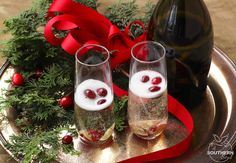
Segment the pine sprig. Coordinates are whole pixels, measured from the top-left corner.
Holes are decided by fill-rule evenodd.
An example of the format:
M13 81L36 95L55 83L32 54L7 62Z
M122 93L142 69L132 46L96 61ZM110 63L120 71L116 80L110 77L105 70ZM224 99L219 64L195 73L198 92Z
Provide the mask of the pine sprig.
M68 68L68 64L60 65L53 64L50 68L46 69L43 76L37 80L36 79L30 80L31 74L25 75L26 82L28 80L23 87L14 87L10 90L8 90L5 94L7 98L4 101L3 97L0 101L2 109L7 108L14 108L18 113L17 125L24 131L33 132L43 129L44 130L50 130L51 127L54 127L68 123L69 124L73 124L73 114L70 110L66 111L57 104L57 100L73 89L73 81L71 72L72 72L71 68ZM53 124L51 119L54 119ZM24 118L22 121L22 116Z
M7 41L4 45L3 43L4 48L0 50L2 52L1 55L9 60L14 67L19 67L23 68L27 70L34 70L39 67L44 67L60 60L60 56L67 55L60 47L56 47L49 44L44 37L43 32L40 28L46 24L46 20L47 10L53 0L38 0L40 1L35 1L34 6L30 9L23 12L18 16L14 18L9 19L4 21L5 27L6 27L4 31L11 34L13 37Z
M118 26L120 30L124 30L126 26L130 23L135 20L141 20L147 27L150 18L155 6L151 1L147 1L147 2L142 10L143 14L141 14L139 13L140 9L136 3L136 1L134 0L133 1L127 2L120 1L120 2L111 6L107 7L107 8L104 14L112 23ZM130 37L134 39L135 38L141 35L145 30L146 29L142 29L139 25L132 25L130 29Z
M58 98L65 92L69 93L73 88L73 74L74 68L69 65L68 64L66 61L65 63L61 65L55 64L51 65L50 67L45 70L43 76L37 80L35 81L34 79L33 81L28 83L25 87L31 91L38 91L43 94L46 94L51 96L54 95Z
M32 2L34 3L33 4L31 9L36 13L37 13L40 18L41 19L36 20L38 21L40 26L42 25L42 26L46 24L46 19L45 19L47 15L47 11L50 6L50 4L54 1L52 0L36 0Z
M115 122L115 127L117 131L122 131L127 127L126 122L127 108L128 98L126 97L122 97L121 99L117 98L115 98L115 105L113 110L114 114Z
M84 5L96 10L97 8L97 2L96 1L98 0L75 0L73 1L78 2Z
M106 10L105 15L112 23L117 25L120 28L118 29L124 30L127 25L134 20L139 18L136 17L138 9L138 5L134 2L136 1L132 1L130 2L120 2L117 4L113 4L115 5L109 6Z
M53 47L47 43L43 35L41 34L34 34L27 36L15 37L9 40L6 44L5 48L1 50L3 52L3 56L7 58L8 58L12 65L23 68L27 70L34 70L37 68L46 66L54 62L59 55L63 55L63 53L60 49Z
M22 134L18 136L14 135L11 138L12 142L6 145L6 146L17 158L21 158L24 162L25 163L30 163L32 160L38 162L46 163L56 159L60 151L66 152L72 154L79 155L78 151L74 150L73 145L68 145L62 144L61 138L60 135L63 131L67 131L67 132L72 134L72 136L77 136L73 134L77 133L76 132L74 128L72 129L68 127L60 127L50 131L44 132L33 134L35 135Z
M38 30L39 27L43 27L46 23L46 21L47 11L50 5L53 1L54 0L35 0L32 5L31 9L24 11L16 17L5 20L4 22L5 28L6 26L5 32L11 33L13 36L17 37L34 35L36 32L36 35L39 31Z
M41 20L40 17L35 11L31 10L27 10L22 13L17 17L10 19L4 21L4 24L6 28L5 32L9 32L14 36L27 36L32 34L33 33L37 33L37 28L40 24ZM17 26L14 25L18 24L17 25Z

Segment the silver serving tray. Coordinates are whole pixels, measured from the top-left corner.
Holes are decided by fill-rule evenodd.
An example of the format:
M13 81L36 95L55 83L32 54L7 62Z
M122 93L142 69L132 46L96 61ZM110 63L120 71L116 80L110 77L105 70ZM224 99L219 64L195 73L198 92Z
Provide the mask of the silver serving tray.
M194 127L192 144L189 150L181 156L179 157L168 160L168 162L213 162L207 153L209 145L214 139L213 134L219 135L219 137L227 135L232 138L236 130L236 105L236 66L222 51L217 48L214 48L212 62L209 77L208 87L203 101L197 106L189 109L194 120L195 129ZM79 139L75 139L74 144L75 148L82 152L79 157L72 156L61 153L58 158L59 162L67 163L80 162L86 163L89 162L93 163L104 162L104 163L115 162L127 159L136 156L160 150L171 146L181 141L187 134L187 132L183 125L177 120L170 116L167 128L160 137L161 138L151 141L144 141L132 135L128 129L122 133L115 133L113 142L101 147L92 147L81 143ZM0 138L2 146L9 141L9 136L13 134L17 134L17 129L14 124L14 115L11 109L3 112L7 118L0 124ZM14 71L7 61L0 69L0 88L4 88L9 89L10 85L4 82L12 75ZM233 140L230 145L234 148L236 144ZM13 157L10 151L5 150ZM3 96L3 95L0 91L0 95ZM18 161L17 158L14 159Z

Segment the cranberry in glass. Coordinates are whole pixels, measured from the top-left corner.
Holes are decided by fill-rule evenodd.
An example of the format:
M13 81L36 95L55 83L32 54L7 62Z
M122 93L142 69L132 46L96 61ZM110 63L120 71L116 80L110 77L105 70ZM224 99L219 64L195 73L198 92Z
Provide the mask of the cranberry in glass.
M156 92L160 90L160 87L156 86L153 86L148 89L150 92Z
M160 77L156 77L154 78L153 78L151 82L153 83L151 84L156 84L154 85L159 84L160 84L162 80Z
M141 77L143 78L140 80L144 83L148 82L149 80L149 76L145 75Z
M86 89L84 92L85 96L89 98L90 99L95 99L96 97L96 95L94 91L90 89Z
M105 103L106 101L106 99L102 99L98 101L97 104L100 105Z
M94 141L95 142L101 140L99 139L103 136L104 132L101 130L89 130L88 132L93 142Z
M99 96L104 97L107 95L107 90L104 88L101 88L97 89L97 92Z

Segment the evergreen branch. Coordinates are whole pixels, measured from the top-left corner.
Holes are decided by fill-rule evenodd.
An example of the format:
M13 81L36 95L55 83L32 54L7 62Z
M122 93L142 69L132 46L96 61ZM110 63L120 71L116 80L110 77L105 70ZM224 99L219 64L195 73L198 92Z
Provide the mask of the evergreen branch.
M116 25L122 30L124 30L127 25L131 22L136 19L139 19L135 16L137 15L138 7L136 3L135 5L135 1L130 1L132 2L120 2L117 4L113 4L115 5L109 6L106 10L105 15L112 23Z
M114 114L115 122L115 127L117 131L122 131L127 127L126 122L127 108L128 98L126 97L122 97L121 99L115 98L115 105L113 110Z
M73 1L78 2L84 5L96 10L97 9L97 5L96 1L98 0L75 0Z
M12 90L5 91L6 99L1 96L0 103L0 107L3 109L9 108L13 108L19 113L17 123L20 128L25 131L32 132L36 130L35 126L42 129L46 130L59 125L68 123L73 125L73 112L70 112L70 110L66 111L60 107L57 103L57 99L61 98L64 94L70 92L73 88L73 83L71 77L72 76L71 72L73 72L68 66L65 62L64 65L57 65L53 64L50 68L46 69L43 76L37 80L33 80L27 81L30 77L30 72L27 77L25 74L26 82L23 87L12 87ZM55 119L52 124L51 119ZM32 128L28 126L31 124Z
M60 134L64 131L66 131L72 134L76 132L75 129L72 129L68 127L59 127L51 131L44 132L38 133L31 135L26 134L22 134L18 136L15 135L11 136L11 143L8 143L6 147L18 158L24 162L26 163L30 163L32 160L38 162L46 163L55 160L58 156L60 150L66 151L71 154L74 154L79 155L79 152L74 149L72 145L67 146L67 145L61 143L61 139ZM71 136L75 136L77 135L73 135Z
M40 19L38 19L40 25L44 25L46 24L46 20L45 17L46 19L48 9L53 1L54 0L35 0L34 2L33 0L32 10L36 12L39 15Z
M122 2L122 1L117 4L110 6L106 9L105 15L111 22L119 27L119 29L124 30L126 26L130 23L135 20L141 20L147 27L150 18L155 6L151 1L148 1L143 9L144 14L138 14L140 9L139 9L137 4L136 4L135 0L134 0L130 2ZM138 25L132 25L130 31L130 35L133 39L139 36L143 33L145 29L143 29Z
M9 32L14 36L27 36L32 34L33 33L37 33L37 28L40 24L40 20L41 21L39 16L35 11L31 10L27 10L27 11L22 12L18 17L12 18L4 21L4 24L6 28L5 32Z
M59 55L63 55L62 51L58 48L53 47L47 43L43 35L41 34L31 34L33 35L19 37L15 37L9 40L7 43L5 47L2 51L3 52L3 56L9 59L11 63L11 64L16 66L21 67L27 70L35 70L35 69L40 67L44 67L53 62L56 61L57 57L59 57Z
M69 89L71 91L73 88L73 80L72 78L74 70L69 64L69 67L66 61L64 64L60 65L56 64L52 64L50 67L45 70L43 76L36 81L34 80L28 83L25 87L32 91L39 91L42 93L50 95L53 93L54 95L56 90L62 93L67 90Z
M4 31L7 32L11 33L14 36L19 36L17 37L24 36L29 36L38 32L38 30L37 32L38 27L43 26L46 24L46 19L47 11L50 5L53 0L35 0L31 9L27 10L23 12L17 16L13 18L8 19L4 21L4 24L6 28Z

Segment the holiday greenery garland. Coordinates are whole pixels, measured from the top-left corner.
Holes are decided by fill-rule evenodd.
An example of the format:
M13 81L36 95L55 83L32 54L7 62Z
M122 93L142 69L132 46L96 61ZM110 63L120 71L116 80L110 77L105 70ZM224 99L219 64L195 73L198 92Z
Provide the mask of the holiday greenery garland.
M56 159L60 151L71 154L79 155L79 151L74 150L73 145L69 136L76 137L78 136L75 128L70 127L74 125L73 114L73 108L71 101L73 92L74 70L74 57L69 55L60 48L49 44L45 39L42 30L46 23L47 10L53 0L38 0L33 3L32 8L23 12L19 16L9 19L4 22L6 28L4 32L10 33L13 37L4 43L4 48L1 54L8 59L17 73L13 78L7 82L12 83L12 88L8 90L3 90L7 98L0 97L0 110L12 108L17 112L16 124L19 128L21 134L12 136L10 141L6 146L16 157L24 162L30 162L33 160L39 162L49 162ZM145 15L138 16L139 9L134 0L130 2L116 4L107 8L104 14L110 21L118 26L122 30L131 22L136 19L142 20L145 23L147 23L154 6L148 2L144 10ZM115 122L117 131L122 131L126 125L125 119L126 115L127 97L120 98L116 97L114 107ZM114 70L113 75L113 81L121 87L127 89L128 81L126 77L118 70ZM96 10L97 5L96 0L76 0L76 1ZM133 25L130 32L130 36L134 38L144 31L139 26ZM64 131L68 132L62 140L59 135ZM60 36L64 33L56 33ZM122 66L127 67L127 65Z

